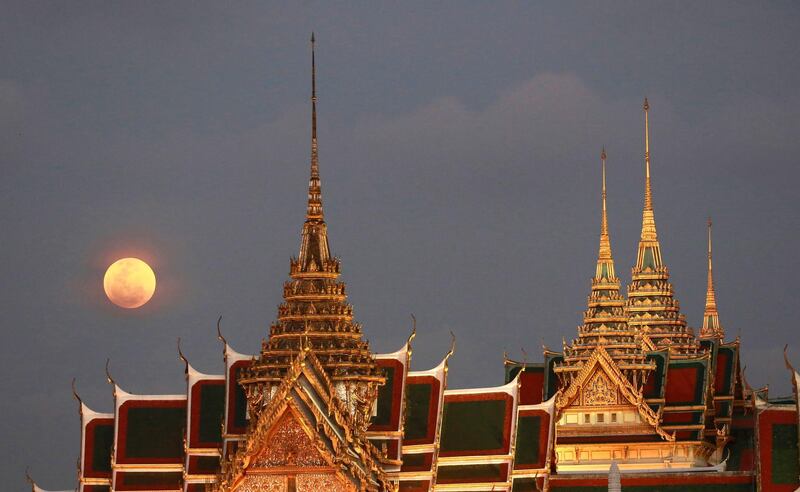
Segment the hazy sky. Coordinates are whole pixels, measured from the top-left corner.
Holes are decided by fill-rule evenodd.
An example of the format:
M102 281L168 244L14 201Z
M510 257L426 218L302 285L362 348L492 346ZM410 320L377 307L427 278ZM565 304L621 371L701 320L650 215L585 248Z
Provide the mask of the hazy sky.
M542 342L555 348L576 334L594 270L599 229L600 147L607 145L610 230L618 273L626 285L635 259L643 195L643 95L650 98L655 213L665 261L690 326L699 326L704 302L706 216L714 216L716 286L721 319L730 339L741 334L748 377L754 387L770 383L773 396L790 391L780 349L789 342L793 359L800 364L797 312L800 151L800 7L796 2L746 3L555 2L532 5L473 2L379 4L199 2L14 2L0 1L0 310L3 320L0 439L4 488L23 491L25 466L45 489L73 488L80 438L77 408L69 387L74 376L84 401L95 410L111 411L113 399L102 368L107 357L118 384L133 393L181 393L185 384L174 341L182 336L189 361L202 372L222 372L221 344L215 338L215 320L222 313L225 336L238 352L255 353L275 316L291 256L297 254L305 208L309 147L309 33L317 31L320 154L324 201L333 252L341 257L351 302L375 351L394 351L406 340L413 312L419 321L412 366L422 370L437 364L448 348L450 329L457 335L458 349L451 363L451 388L502 384L502 351L521 359L521 347L540 362ZM143 309L128 312L111 306L101 291L104 268L123 254L151 261L160 282L154 299Z

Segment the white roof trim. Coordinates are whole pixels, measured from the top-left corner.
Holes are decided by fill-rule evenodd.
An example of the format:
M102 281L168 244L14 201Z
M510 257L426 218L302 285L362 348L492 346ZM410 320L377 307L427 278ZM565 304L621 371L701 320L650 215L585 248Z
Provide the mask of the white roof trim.
M423 371L409 371L407 376L411 377L432 376L438 379L443 380L444 370L447 360L446 358L441 361L439 365L431 369Z
M156 395L148 395L132 394L124 391L117 385L115 385L115 405L116 409L115 414L117 414L120 406L128 401L146 401L150 400L155 401L181 400L183 401L187 400L187 394Z
M92 421L98 419L115 419L115 414L111 413L101 413L91 410L86 404L81 401L81 415L80 462L79 476L82 480L84 471L86 440L86 426Z
M225 345L224 356L226 364L226 369L229 369L231 365L239 361L251 359L255 356L240 353L234 350L230 345L226 343Z
M518 388L518 380L520 372L513 380L506 384L501 386L484 388L453 389L445 389L445 396L452 395L481 394L503 392L510 395L516 399Z
M190 388L199 381L206 380L225 380L225 375L209 374L202 373L196 370L189 363L188 368L188 387Z
M51 492L53 491L48 491L44 489L43 489L37 485L34 484L33 487L34 492ZM70 489L72 490L65 490L62 492L75 492L75 489Z
M518 405L518 411L531 410L544 410L552 415L555 408L555 403L556 397L554 396L548 400L538 404L530 405Z
M85 403L81 402L81 414L82 424L84 427L92 420L102 418L108 418L113 419L115 414L111 413L103 413L95 411L88 407Z
M408 349L408 345L406 342L400 349L396 351L391 353L381 354L374 354L374 359L384 359L382 360L390 359L401 360L402 357L404 365L407 358Z

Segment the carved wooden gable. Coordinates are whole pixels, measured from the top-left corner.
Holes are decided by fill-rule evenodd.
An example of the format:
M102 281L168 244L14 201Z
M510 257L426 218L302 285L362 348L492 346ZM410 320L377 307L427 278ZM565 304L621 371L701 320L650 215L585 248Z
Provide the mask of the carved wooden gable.
M617 383L613 382L603 370L598 370L581 389L581 405L588 406L615 405L620 403L617 387Z
M268 435L266 445L251 462L250 468L293 467L321 467L330 465L320 452L310 436L290 410L287 408L283 415L275 424L272 431Z
M244 477L235 492L313 492L317 491L346 492L354 490L350 484L338 474L332 460L319 436L310 429L307 424L291 406L287 406L265 437L259 449L249 461Z
M303 474L295 476L281 475L261 475L257 474L253 475L247 475L238 488L237 486L236 492L346 492L356 491L354 488L349 488L333 474Z
M570 407L579 407L628 406L634 409L639 415L642 422L648 425L663 439L669 441L675 441L675 436L668 433L661 428L660 417L647 405L641 392L630 383L623 375L616 363L608 354L603 347L597 347L572 383L558 396L556 403L559 412L565 411Z
M345 405L336 396L333 383L312 351L306 347L294 360L288 372L248 430L245 442L223 464L222 473L214 492L330 491L334 492L356 490L376 492L394 489L382 468L380 451L371 444L366 437L355 431L354 422Z

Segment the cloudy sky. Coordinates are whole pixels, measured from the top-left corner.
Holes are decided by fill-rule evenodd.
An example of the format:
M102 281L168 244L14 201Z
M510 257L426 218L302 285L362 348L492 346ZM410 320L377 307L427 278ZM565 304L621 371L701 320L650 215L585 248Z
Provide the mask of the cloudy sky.
M133 393L180 393L185 385L174 342L182 336L189 361L203 372L222 372L221 346L215 337L215 321L221 313L227 340L240 352L255 353L275 316L291 256L297 254L307 185L309 137L309 33L317 31L321 170L332 251L340 257L356 315L375 351L395 351L407 336L412 312L419 322L412 367L423 370L437 364L448 348L450 329L459 343L451 365L451 387L476 387L502 383L502 351L540 361L542 343L555 347L576 333L594 269L599 228L600 148L608 148L610 232L619 274L627 284L637 245L643 193L643 95L650 98L655 212L665 259L690 326L700 325L705 291L705 222L710 214L715 222L715 270L721 319L729 338L741 335L749 380L756 387L770 382L773 396L791 391L780 355L784 342L800 364L797 310L800 124L800 7L794 2L676 4L559 2L531 5L461 2L396 4L156 2L5 2L0 7L0 308L3 318L0 470L10 490L23 490L25 466L45 489L73 488L79 444L78 410L69 387L73 376L87 405L110 412L113 400L102 369L107 357L118 384ZM104 268L123 254L142 257L154 266L160 284L151 304L132 312L113 307L101 292Z

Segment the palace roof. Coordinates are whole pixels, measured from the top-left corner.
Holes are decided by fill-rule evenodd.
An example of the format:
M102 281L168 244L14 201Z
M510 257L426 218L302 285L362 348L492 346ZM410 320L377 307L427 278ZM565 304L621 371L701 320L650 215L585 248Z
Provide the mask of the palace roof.
M340 260L331 255L323 212L316 126L316 68L312 35L312 116L311 163L306 213L298 258L292 258L276 320L257 355L240 354L228 344L217 321L217 335L223 346L224 373L207 375L195 369L177 345L184 367L186 390L174 395L133 394L122 389L105 367L115 404L107 414L92 410L78 396L81 431L78 492L142 491L159 492L366 491L475 491L604 490L611 468L624 490L796 490L800 473L797 390L800 378L787 359L795 395L783 401L768 401L766 389L755 390L748 385L740 361L740 340L726 342L718 318L711 266L711 228L708 237L708 285L702 335L696 339L676 301L656 231L651 187L648 102L645 98L645 198L638 254L625 300L614 267L606 206L606 152L602 152L601 230L596 268L578 337L559 352L544 349L542 364L505 360L502 386L460 389L448 388L448 363L455 350L455 339L437 367L421 370L411 367L416 323L406 343L393 353L375 354L370 349L347 301L345 284L340 279ZM31 479L33 492L42 491Z

